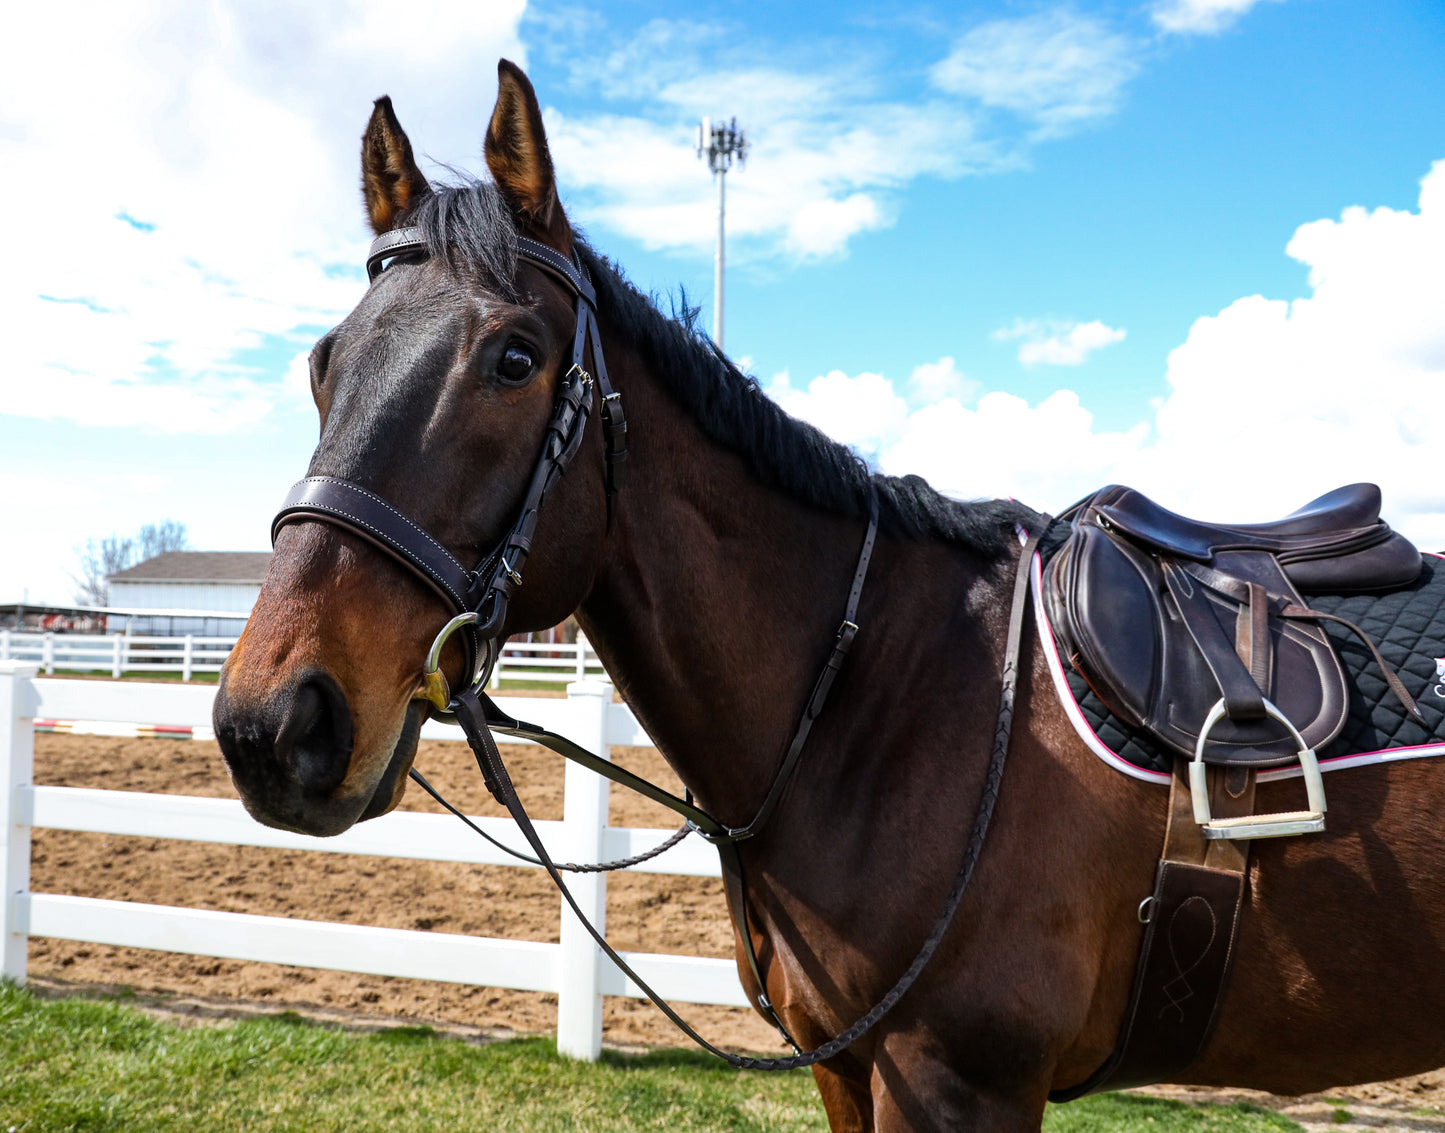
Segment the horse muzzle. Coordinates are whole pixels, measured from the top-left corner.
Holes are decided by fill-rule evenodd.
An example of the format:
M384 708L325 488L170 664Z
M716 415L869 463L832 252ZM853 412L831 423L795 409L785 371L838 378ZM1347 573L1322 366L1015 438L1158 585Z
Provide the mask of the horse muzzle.
M419 701L408 705L400 728L383 750L386 757L357 758L352 714L344 691L328 672L313 669L262 697L250 695L225 673L213 709L214 730L231 778L248 812L262 824L311 835L332 837L358 822L387 812L397 801L398 787L414 757L426 706Z

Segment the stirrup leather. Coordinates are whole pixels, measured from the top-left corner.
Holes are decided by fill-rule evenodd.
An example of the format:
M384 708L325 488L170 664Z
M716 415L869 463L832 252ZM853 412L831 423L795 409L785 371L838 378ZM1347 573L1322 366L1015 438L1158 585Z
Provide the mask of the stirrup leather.
M1326 800L1316 754L1306 743L1298 730L1268 698L1263 701L1267 715L1284 726L1298 746L1297 755L1305 781L1308 809L1267 815L1248 815L1232 818L1213 819L1211 812L1204 751L1209 734L1215 725L1227 715L1226 703L1222 697L1210 711L1200 732L1189 773L1194 816L1206 839L1248 839L1282 837L1324 831Z

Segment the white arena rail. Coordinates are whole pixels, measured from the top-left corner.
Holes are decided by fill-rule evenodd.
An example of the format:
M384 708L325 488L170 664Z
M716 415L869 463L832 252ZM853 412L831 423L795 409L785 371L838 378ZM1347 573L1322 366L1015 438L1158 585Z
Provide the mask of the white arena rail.
M178 673L187 682L196 674L218 673L238 638L234 636L211 637L192 635L170 637L116 634L97 635L0 630L0 663L13 660L33 663L47 674L58 672L105 672L118 679L126 672ZM606 678L601 661L585 639L575 643L510 641L504 644L490 686L497 689L505 679L562 683Z
M592 1060L601 1052L602 995L641 995L606 959L561 900L560 944L339 924L30 892L30 829L34 827L244 845L533 868L508 857L467 830L453 816L394 812L329 839L314 838L264 827L248 817L237 800L33 785L34 718L129 721L178 726L209 725L215 687L38 678L35 664L0 661L0 872L5 896L0 905L0 974L21 984L25 981L29 935L364 973L557 993L559 1051ZM663 840L671 831L608 827L608 781L568 762L565 773L563 820L535 824L557 860L598 861L630 856ZM591 682L569 685L567 699L500 699L502 708L605 754L612 745L651 745L627 706L613 703L610 684ZM643 953L622 954L664 998L692 1003L747 1006L732 960ZM716 851L699 839L689 839L635 871L717 877ZM569 875L569 885L583 910L600 926L605 922L606 874ZM511 820L477 817L473 821L511 846L525 845ZM459 728L429 722L421 733L428 738L462 739Z

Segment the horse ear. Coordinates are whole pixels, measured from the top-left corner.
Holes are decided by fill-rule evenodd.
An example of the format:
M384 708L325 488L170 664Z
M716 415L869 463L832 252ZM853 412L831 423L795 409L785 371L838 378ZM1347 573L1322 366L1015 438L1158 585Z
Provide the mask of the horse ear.
M375 234L381 235L394 227L399 216L415 206L431 192L430 185L417 166L410 143L396 118L389 96L377 99L363 139L362 154L363 195L371 226Z
M565 249L570 247L571 233L557 195L554 171L546 139L540 106L530 81L516 64L504 59L498 64L499 84L498 99L485 137L485 159L498 188L524 227L556 246Z

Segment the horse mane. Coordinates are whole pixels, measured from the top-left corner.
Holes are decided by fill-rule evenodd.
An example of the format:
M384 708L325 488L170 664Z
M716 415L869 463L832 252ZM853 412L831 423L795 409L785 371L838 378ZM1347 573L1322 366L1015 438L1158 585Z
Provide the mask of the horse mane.
M742 372L695 326L695 313L684 308L679 317L664 315L653 298L637 289L614 264L577 236L578 252L596 287L602 326L627 338L707 437L742 455L757 479L812 507L861 519L867 518L870 486L876 489L880 505L880 530L893 537L916 541L936 539L963 544L988 555L999 554L1016 540L1016 524L1035 525L1039 513L1012 500L960 501L943 496L918 475L895 477L873 472L856 452L807 423L792 417L767 396L755 378ZM439 187L413 210L406 222L421 227L431 254L444 259L452 269L478 275L489 288L508 298L515 298L516 231L509 211L491 182Z

